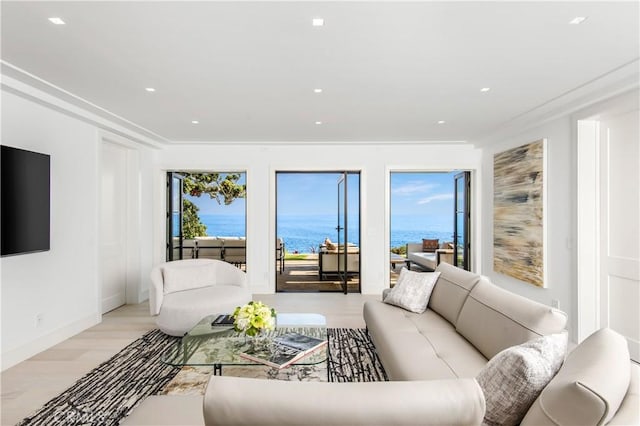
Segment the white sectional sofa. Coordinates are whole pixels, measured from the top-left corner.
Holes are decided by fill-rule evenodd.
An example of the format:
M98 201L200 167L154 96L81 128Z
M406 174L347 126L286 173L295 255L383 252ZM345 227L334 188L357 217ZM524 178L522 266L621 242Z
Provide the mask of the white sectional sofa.
M427 311L419 315L381 302L367 302L364 307L364 318L390 382L354 383L284 382L244 378L215 376L210 379L204 398L202 418L185 412L183 424L234 425L480 425L486 411L486 397L475 378L492 357L504 349L543 335L563 332L567 317L559 311L503 290L480 276L443 263L436 270L441 273L432 292ZM626 340L607 328L595 333L575 348L557 373L529 408L521 424L531 426L560 425L631 425L640 423L640 368L630 362ZM156 397L149 400L148 408L134 414L128 424L166 424ZM191 404L181 403L186 411L198 406L196 399ZM171 403L171 414L175 420L176 404Z

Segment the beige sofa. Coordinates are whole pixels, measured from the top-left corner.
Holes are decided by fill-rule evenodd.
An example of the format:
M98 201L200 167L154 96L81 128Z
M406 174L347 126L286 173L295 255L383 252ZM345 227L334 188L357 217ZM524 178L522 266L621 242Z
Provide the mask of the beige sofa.
M204 397L202 418L186 412L182 424L235 425L263 424L274 425L367 425L371 424L444 425L476 425L481 423L485 413L485 397L475 378L491 357L503 349L545 334L561 332L566 325L566 316L561 312L498 288L486 279L443 263L436 268L441 274L433 290L427 311L419 315L381 302L367 302L364 307L364 318L390 382L354 383L283 382L231 377L211 377ZM640 368L630 362L626 341L617 333L604 329L595 333L575 348L558 372L530 408L523 421L522 425L640 424L639 392ZM158 409L148 409L148 415L138 411L128 424L163 424ZM162 405L155 399L149 399L148 405ZM193 423L186 423L188 416Z

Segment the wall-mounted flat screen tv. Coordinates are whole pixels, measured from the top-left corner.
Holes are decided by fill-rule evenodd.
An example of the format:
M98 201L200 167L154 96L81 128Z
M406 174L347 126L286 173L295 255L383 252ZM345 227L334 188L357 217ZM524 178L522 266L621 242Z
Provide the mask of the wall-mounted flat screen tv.
M45 154L33 152L2 145L0 153L0 198L1 222L0 226L1 256L8 256L50 250L50 156Z

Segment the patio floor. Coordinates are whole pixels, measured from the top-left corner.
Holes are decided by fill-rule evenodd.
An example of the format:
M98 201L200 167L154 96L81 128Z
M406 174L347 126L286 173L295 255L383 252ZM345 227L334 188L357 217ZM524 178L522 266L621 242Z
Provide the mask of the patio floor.
M317 255L308 255L307 259L299 260L285 260L285 268L283 273L277 272L277 276L276 280L277 286L277 291L296 292L341 292L342 288L341 283L336 276L329 276L320 281L318 273L318 262ZM359 293L359 276L351 276L348 282L348 293Z
M285 268L282 274L278 271L276 275L277 291L288 292L342 292L341 282L334 276L325 277L325 280L320 280L318 274L318 264L317 255L310 254L307 259L299 260L285 260ZM354 277L350 277L348 283L348 292L352 293L356 293L360 291L359 286L360 285L359 276ZM401 269L398 265L395 269L392 267L390 273L391 286L395 285L399 273Z

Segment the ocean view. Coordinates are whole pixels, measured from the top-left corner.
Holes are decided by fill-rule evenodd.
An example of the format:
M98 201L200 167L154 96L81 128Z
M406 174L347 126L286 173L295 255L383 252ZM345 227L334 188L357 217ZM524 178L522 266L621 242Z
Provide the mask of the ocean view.
M337 220L335 215L306 215L284 216L278 216L277 230L278 236L284 239L287 252L309 253L316 249L328 236L332 241L337 241L337 235L335 230ZM403 246L408 242L421 242L422 238L437 238L441 241L452 241L452 223L437 223L428 217L409 215L398 215L391 218L391 247ZM207 227L207 235L212 236L240 236L245 237L245 219L243 215L200 215L201 220ZM349 242L359 245L359 231L357 217L349 219Z

